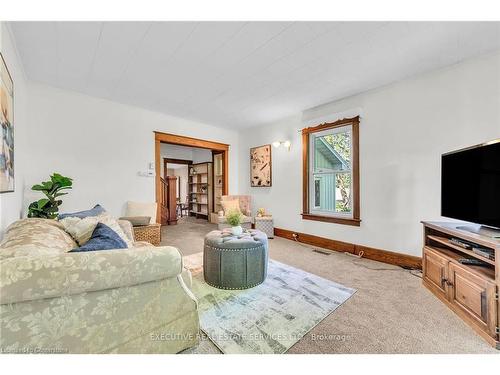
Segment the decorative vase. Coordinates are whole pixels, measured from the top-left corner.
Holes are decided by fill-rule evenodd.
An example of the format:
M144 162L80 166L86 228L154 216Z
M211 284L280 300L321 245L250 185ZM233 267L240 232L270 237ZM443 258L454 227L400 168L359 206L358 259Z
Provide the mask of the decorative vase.
M237 226L235 226L231 227L232 234L236 236L241 235L243 233L243 229L241 225Z

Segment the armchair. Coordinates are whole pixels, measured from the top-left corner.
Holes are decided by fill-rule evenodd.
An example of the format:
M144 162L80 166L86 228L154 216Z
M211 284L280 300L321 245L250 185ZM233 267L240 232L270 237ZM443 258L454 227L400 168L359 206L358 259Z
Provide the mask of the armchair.
M253 222L251 207L251 196L247 195L225 195L221 197L221 202L225 201L238 200L240 210L244 216L241 226L246 229L251 229ZM226 221L225 215L227 215L225 211L223 216L219 216L218 221L218 229L221 230L225 228L229 228L230 226Z

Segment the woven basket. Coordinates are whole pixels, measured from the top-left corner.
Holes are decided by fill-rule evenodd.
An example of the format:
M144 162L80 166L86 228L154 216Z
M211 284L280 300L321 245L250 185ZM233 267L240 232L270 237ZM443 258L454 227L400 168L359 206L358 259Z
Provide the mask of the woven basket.
M150 225L133 227L135 241L145 241L150 243L155 246L159 246L161 241L161 224L152 224Z

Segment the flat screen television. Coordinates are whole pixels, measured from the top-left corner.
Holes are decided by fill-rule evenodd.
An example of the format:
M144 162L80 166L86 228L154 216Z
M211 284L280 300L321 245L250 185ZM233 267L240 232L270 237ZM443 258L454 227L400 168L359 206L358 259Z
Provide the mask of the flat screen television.
M500 228L500 139L442 155L441 172L441 215L447 217L495 228Z

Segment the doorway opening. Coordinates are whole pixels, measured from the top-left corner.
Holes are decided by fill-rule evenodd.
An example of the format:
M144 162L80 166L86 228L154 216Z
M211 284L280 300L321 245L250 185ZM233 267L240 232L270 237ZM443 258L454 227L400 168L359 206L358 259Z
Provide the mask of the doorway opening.
M176 225L180 218L191 217L216 223L218 214L221 208L220 203L220 196L228 194L228 168L229 162L228 157L229 145L221 143L159 132L155 132L156 201L157 205L157 222L163 225Z

